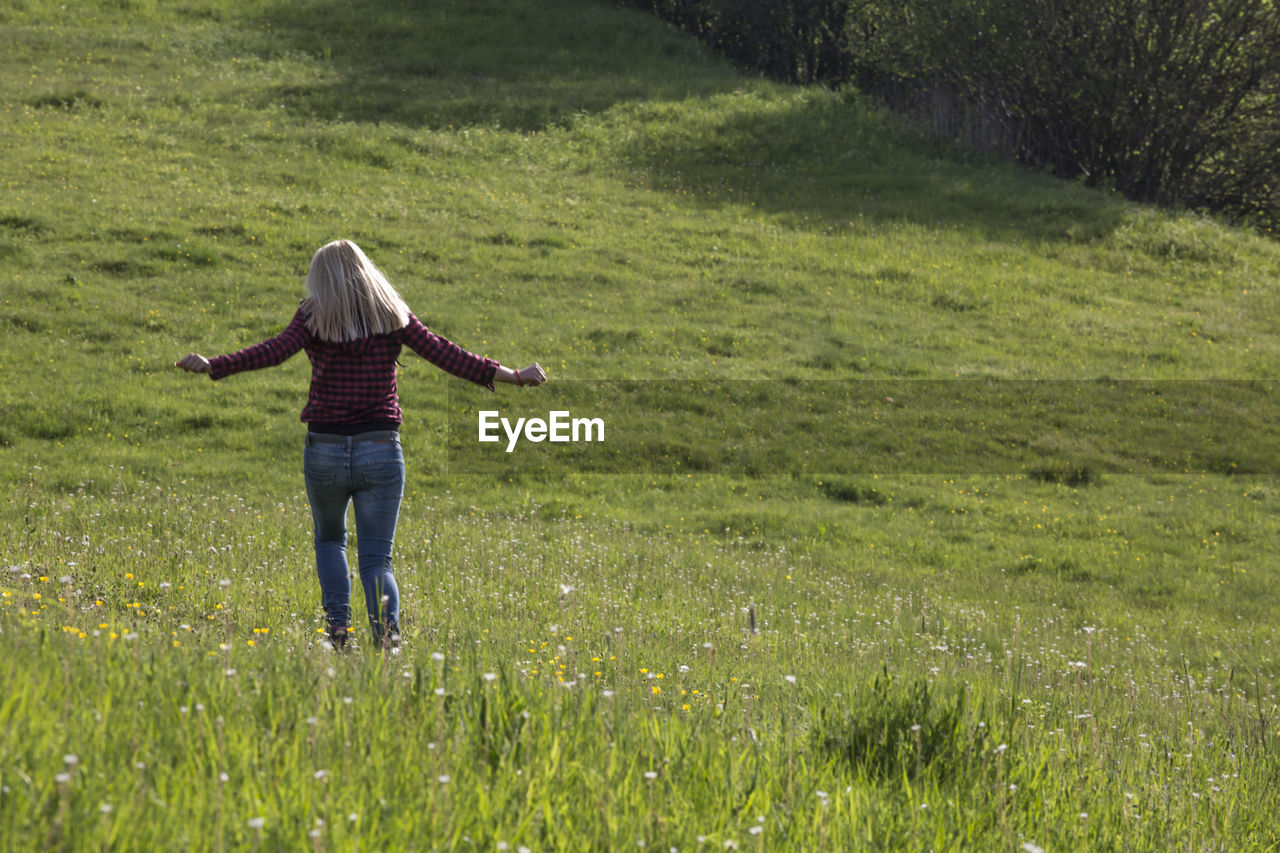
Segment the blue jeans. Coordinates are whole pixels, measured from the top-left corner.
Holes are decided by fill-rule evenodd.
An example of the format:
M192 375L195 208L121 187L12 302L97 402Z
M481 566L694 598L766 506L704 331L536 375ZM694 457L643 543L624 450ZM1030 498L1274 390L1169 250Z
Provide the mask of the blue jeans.
M398 436L393 432L381 432L375 440L359 440L373 435L338 437L336 444L309 435L304 453L304 476L314 524L316 564L321 589L322 605L330 627L349 626L351 613L349 569L346 552L346 521L348 504L354 505L360 580L375 644L381 643L385 634L399 630L399 592L391 568L391 557L404 481L404 462Z

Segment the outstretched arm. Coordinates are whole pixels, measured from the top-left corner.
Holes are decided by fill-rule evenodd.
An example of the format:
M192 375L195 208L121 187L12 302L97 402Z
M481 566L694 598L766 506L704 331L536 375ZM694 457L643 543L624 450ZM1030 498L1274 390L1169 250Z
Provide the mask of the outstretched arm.
M175 366L191 372L206 374L216 380L232 374L248 370L254 370L276 365L286 360L304 347L307 339L306 312L300 307L289 324L279 335L231 354L218 356L211 360L193 352L175 362Z
M546 372L536 363L517 370L506 367L491 359L472 354L450 341L433 333L411 314L409 323L401 332L402 340L416 353L447 372L492 389L494 382L502 382L521 386L541 384L546 381Z

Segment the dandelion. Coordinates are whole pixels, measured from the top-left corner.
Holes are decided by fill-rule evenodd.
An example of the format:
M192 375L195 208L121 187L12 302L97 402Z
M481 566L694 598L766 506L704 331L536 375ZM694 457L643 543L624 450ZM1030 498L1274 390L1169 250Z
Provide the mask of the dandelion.
M66 784L71 781L71 777L70 773L63 772L55 775L55 781L60 784Z
M79 763L79 759L77 755L73 754L66 754L63 758L65 764L69 767L75 766Z
M750 834L754 836L759 835L763 832L763 826L759 825L754 825L748 829Z
M99 810L103 815L110 814L113 810L113 805L109 803L104 803L100 805Z

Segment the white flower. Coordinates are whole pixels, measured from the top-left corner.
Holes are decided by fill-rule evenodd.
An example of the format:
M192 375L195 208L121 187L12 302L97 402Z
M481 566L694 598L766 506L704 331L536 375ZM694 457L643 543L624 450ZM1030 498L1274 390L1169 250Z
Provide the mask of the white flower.
M443 785L443 784L447 784L451 781L451 777L447 774L442 774L438 776L438 782Z
M1028 841L1024 841L1021 845L1021 849L1026 853L1044 853L1044 849Z
M491 672L483 673L483 679L487 682L491 682L497 679L497 675Z
M754 825L748 830L751 835L760 835L763 831L763 827L760 825Z
M648 780L653 780L657 778L657 773L653 771L646 771L644 774L644 778Z
M68 767L73 766L79 763L79 759L77 755L73 754L66 754L63 758L64 762Z
M71 774L64 772L55 775L55 781L61 784L65 784L71 782Z
M322 780L326 778L330 773L325 769L321 769L314 772L314 778L318 780Z
M261 829L265 824L265 818L261 817L255 817L248 820L248 827L255 829Z
M113 810L112 804L108 803L102 803L99 808L100 812L104 814L110 814Z
M796 677L793 675L784 675L784 680L791 684L796 684Z
M430 656L431 660L437 662L441 662L445 659L443 653L436 651L438 652L432 652Z

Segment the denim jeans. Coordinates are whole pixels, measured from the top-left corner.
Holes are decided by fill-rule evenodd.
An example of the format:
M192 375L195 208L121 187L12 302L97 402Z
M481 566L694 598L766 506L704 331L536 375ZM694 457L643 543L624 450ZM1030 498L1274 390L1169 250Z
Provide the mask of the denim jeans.
M346 550L346 523L348 504L354 504L359 573L374 642L380 644L388 630L398 631L399 596L390 561L404 482L404 462L398 435L381 432L378 441L359 441L360 436L340 438L340 443L319 442L309 435L304 453L304 476L314 524L316 561L323 608L330 627L349 626L351 589Z

